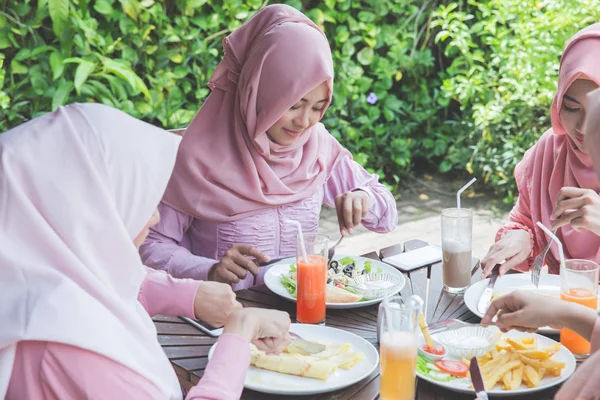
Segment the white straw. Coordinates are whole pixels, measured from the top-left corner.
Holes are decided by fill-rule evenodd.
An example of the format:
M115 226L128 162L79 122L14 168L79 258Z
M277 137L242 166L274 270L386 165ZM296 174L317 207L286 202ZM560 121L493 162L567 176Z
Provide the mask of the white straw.
M305 243L303 235L302 228L301 224L297 221L293 220L284 220L283 222L287 224L295 225L297 227L298 235L300 242L301 251L304 258L307 263L309 262L305 246Z
M457 216L460 220L461 203L460 200L460 195L470 186L478 179L474 178L471 180L460 189L458 190L456 194L457 204Z
M550 237L557 245L559 252L560 259L561 263L561 267L565 264L565 260L562 243L560 241L554 234L539 221L538 220L537 224L544 232L550 236Z

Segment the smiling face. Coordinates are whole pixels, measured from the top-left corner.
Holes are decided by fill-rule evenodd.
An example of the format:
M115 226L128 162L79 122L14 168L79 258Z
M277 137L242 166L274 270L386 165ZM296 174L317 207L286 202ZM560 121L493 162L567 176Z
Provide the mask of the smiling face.
M329 100L329 89L327 83L323 82L318 86L307 94L299 101L295 104L273 125L266 132L271 141L283 146L288 146L292 144L299 138L302 133L316 124L321 119L322 113Z
M585 79L576 79L569 88L563 97L562 104L559 115L560 120L566 133L573 141L581 152L586 152L584 140L583 124L588 110L588 103L587 94L598 87L593 81Z

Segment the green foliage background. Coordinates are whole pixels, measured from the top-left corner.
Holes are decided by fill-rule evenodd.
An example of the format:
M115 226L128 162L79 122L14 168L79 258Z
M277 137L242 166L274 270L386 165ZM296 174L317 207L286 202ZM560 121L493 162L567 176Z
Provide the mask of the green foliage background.
M559 57L565 41L580 28L600 20L599 0L548 0L539 2L523 0L326 0L322 1L290 0L284 2L304 12L325 30L333 50L336 72L334 101L323 121L330 130L354 155L357 160L394 186L414 166L431 165L441 172L466 171L479 177L512 203L514 192L512 170L526 149L549 127L549 108L556 85ZM77 101L96 101L115 106L132 115L168 129L187 125L208 94L207 81L222 56L221 39L271 0L173 0L4 0L0 5L0 132L62 105ZM371 92L378 98L374 105L366 101Z

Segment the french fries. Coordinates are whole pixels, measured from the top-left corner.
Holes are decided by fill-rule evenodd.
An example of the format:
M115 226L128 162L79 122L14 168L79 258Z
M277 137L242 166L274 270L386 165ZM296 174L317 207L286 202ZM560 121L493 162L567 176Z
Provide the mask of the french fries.
M535 337L515 339L501 337L493 350L478 359L485 388L490 390L499 383L504 390L517 390L523 384L530 388L540 386L542 379L546 376L560 376L566 363L553 360L553 356L561 348L559 343L540 349ZM463 358L462 362L468 365L470 361Z

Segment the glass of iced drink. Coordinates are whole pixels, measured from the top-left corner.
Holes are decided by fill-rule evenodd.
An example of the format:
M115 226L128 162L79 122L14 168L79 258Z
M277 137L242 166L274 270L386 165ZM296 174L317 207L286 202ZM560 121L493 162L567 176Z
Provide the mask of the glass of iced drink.
M442 265L444 290L452 294L464 293L471 283L472 258L472 210L460 208L460 216L457 208L449 208L442 211L441 222L442 240L443 260Z
M596 310L598 305L597 292L600 266L593 261L577 259L567 260L561 267L560 273L561 279L561 299L567 301L577 303ZM588 357L590 353L590 342L585 339L573 331L565 328L560 330L560 342L573 353L576 359L582 360Z
M297 238L297 321L301 323L312 324L322 324L325 322L326 306L325 294L326 296L328 236L311 233L303 233L304 245L307 257L305 258L303 251L300 237Z
M415 396L415 382L417 350L417 335L416 330L423 302L418 296L412 296L407 302L403 302L399 296L395 296L384 304L381 324L382 334L380 340L380 399L385 400L413 400Z

